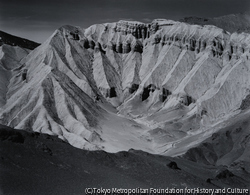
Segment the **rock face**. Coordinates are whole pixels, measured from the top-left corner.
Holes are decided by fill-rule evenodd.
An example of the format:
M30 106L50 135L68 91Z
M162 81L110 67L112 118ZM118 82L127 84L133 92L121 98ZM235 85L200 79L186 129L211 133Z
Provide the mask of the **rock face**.
M0 31L0 46L4 44L12 46L17 46L31 50L32 50L39 46L40 44L33 41L31 41L27 39L22 38L14 36L2 31Z
M4 96L7 101L3 101L0 114L0 123L13 127L55 134L77 147L90 149L123 150L131 147L164 154L169 152L175 142L205 132L209 132L212 125L221 122L246 109L249 92L250 48L250 35L246 33L232 34L214 26L204 26L194 25L168 20L155 20L149 24L127 21L94 25L86 29L69 26L64 26L59 29L43 44L21 60L17 66L10 66L13 74L8 77L9 85L4 88Z
M8 84L9 84L12 77L18 70L15 69L21 67L20 60L23 58L30 52L30 50L22 48L23 47L14 46L10 46L6 44L5 44L0 47L0 92L1 90L0 97L0 107L4 105L6 102L7 95L8 89Z

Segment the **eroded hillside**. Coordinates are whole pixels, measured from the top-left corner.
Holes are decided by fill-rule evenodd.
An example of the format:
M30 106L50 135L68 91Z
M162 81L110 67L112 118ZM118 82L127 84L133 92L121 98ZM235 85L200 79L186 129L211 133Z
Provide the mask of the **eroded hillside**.
M56 135L76 147L88 149L102 149L112 152L133 148L140 149L153 153L178 155L207 138L220 129L232 117L248 109L250 53L249 49L250 35L246 33L232 34L214 26L204 26L194 25L168 20L155 20L149 24L126 21L94 25L86 29L70 26L64 26L55 31L53 35L44 43L12 66L12 62L4 66L4 58L1 58L1 68L7 71L3 86L2 105L0 115L0 123L8 126ZM182 145L183 150L175 149L177 144ZM189 144L184 146L184 143L188 140Z

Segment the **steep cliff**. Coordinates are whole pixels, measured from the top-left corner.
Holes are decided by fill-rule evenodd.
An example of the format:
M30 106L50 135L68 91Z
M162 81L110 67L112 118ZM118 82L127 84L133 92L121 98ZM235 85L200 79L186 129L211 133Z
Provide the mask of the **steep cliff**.
M120 21L116 23L97 24L86 29L70 26L64 26L60 28L44 43L20 61L20 66L16 68L4 93L6 100L1 107L0 122L11 127L26 129L54 134L67 141L76 147L92 149L103 149L109 151L116 151L134 148L162 154L174 152L174 144L190 139L190 147L198 140L191 140L196 137L200 142L213 133L213 124L222 123L244 110L248 109L250 52L250 35L246 33L230 33L217 27L208 25L202 26L189 24L167 20L158 19L149 24L129 21Z

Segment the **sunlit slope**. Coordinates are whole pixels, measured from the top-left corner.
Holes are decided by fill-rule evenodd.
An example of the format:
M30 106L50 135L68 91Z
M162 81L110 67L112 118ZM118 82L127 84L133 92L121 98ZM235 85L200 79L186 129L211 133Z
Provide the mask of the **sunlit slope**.
M26 129L56 135L77 147L88 149L101 149L112 152L134 148L162 154L170 154L169 150L184 140L188 140L190 147L197 144L219 129L214 130L213 126L225 122L241 112L243 102L248 102L249 88L249 76L250 56L249 49L250 35L246 33L239 34L235 33L231 34L222 29L210 25L201 26L172 21L159 19L147 24L138 22L124 21L94 25L86 29L70 26L64 26L55 31L49 39L21 60L11 75L6 75L3 80L3 98L0 115L0 122L11 127ZM248 103L244 103L244 109L248 109Z

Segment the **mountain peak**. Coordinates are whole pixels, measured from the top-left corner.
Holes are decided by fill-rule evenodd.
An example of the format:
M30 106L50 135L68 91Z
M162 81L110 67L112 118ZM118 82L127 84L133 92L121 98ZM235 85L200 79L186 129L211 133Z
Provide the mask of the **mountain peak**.
M157 19L149 23L125 21L93 25L85 29L68 25L63 26L55 31L48 40L32 51L24 48L4 44L0 46L0 144L9 150L1 150L0 160L5 168L0 170L10 178L18 178L21 182L23 177L18 176L25 170L32 170L39 186L43 188L40 171L69 175L66 169L81 176L78 182L92 186L90 175L100 175L100 170L117 181L124 177L124 169L130 178L148 178L144 186L154 185L160 187L154 181L164 180L166 184L181 188L215 188L241 189L249 187L250 109L250 34L226 31L209 23L201 25L162 19ZM106 179L101 178L105 185L110 189L110 178ZM28 161L38 166L31 169L26 167ZM13 188L5 185L6 189L15 190L21 188ZM47 177L43 177L46 187L48 182ZM2 125L27 131L15 130ZM196 21L207 22L196 17ZM86 151L70 147L69 144ZM153 169L160 171L156 175ZM15 170L10 173L4 170ZM49 186L48 191L55 188ZM82 178L88 178L83 183ZM33 186L36 193L38 188ZM38 192L46 194L43 190ZM58 138L68 143L61 142ZM133 183L138 190L138 185ZM130 184L126 181L126 187Z
M175 148L167 149L171 144L197 134L211 125L223 121L226 117L233 116L249 93L247 89L249 56L249 34L245 33L240 34L236 33L231 34L220 28L210 25L201 26L161 19L157 19L148 24L128 21L119 21L115 23L96 24L85 29L68 25L62 26L42 45L17 62L19 68L9 70L10 75L6 79L9 83L5 89L3 105L1 109L1 123L14 127L55 134L77 147L93 149L100 148L110 151L126 150L131 147L157 153L178 153ZM115 144L111 139L118 139L119 145ZM131 132L139 132L135 136L131 136ZM128 145L126 140L130 140L134 144ZM127 135L116 138L120 134ZM244 76L238 77L239 72ZM236 89L238 96L232 89ZM161 139L160 134L165 135Z

